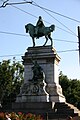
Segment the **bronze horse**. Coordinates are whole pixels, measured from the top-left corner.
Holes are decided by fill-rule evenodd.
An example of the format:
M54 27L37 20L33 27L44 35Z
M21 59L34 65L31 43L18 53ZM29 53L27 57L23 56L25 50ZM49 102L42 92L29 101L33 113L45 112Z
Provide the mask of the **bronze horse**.
M38 33L36 36L35 31L36 26L35 26L30 23L26 25L25 24L26 33L30 32L29 33L32 38L33 42L33 47L35 47L35 39L33 38L38 38L44 36L45 36L46 40L46 41L43 46L45 46L48 40L48 37L51 41L51 45L52 47L53 43L51 36L51 31L52 33L55 29L55 25L51 25L50 27L45 27L39 28Z

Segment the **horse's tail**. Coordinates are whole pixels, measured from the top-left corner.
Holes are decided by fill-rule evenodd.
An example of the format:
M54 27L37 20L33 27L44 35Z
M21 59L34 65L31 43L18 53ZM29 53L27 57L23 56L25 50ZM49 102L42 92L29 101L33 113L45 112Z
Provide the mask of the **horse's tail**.
M55 29L55 25L54 24L50 26L50 29L52 33Z

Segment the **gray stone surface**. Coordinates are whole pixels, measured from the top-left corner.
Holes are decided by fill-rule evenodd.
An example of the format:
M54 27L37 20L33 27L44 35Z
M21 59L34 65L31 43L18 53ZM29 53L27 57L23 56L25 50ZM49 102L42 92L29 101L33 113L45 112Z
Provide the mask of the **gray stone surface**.
M55 49L50 46L39 46L35 47L29 47L27 50L27 51L24 56L22 56L24 67L24 82L21 88L21 90L20 94L17 99L17 103L18 101L18 100L23 102L26 101L26 102L29 101L30 98L26 92L25 91L25 96L22 92L22 89L26 91L28 87L29 86L32 90L32 88L29 84L30 84L29 80L31 80L33 76L33 73L32 68L34 64L33 64L36 60L37 62L43 70L45 75L45 77L44 84L42 81L43 87L44 88L42 88L44 92L42 92L42 93L37 95L39 95L38 98L36 93L36 95L34 95L30 92L29 92L31 96L32 101L31 99L30 101L32 102L33 101L37 102L36 101L40 102L39 101L49 102L47 101L58 102L65 102L65 98L62 93L62 89L60 85L59 84L59 76L58 69L60 58L57 54ZM20 96L21 98L23 100L20 100ZM44 93L45 93L44 97L43 94ZM49 96L49 100L47 99ZM40 95L41 95L41 99L40 96ZM38 85L40 86L42 85ZM29 91L31 91L30 89ZM45 101L44 99L45 97ZM35 88L35 85L34 86ZM39 88L40 90L40 87Z
M61 120L59 119L64 120L62 119L67 120L65 119L69 116L75 117L73 116L79 116L80 112L77 108L75 112L75 108L73 107L69 107L71 106L67 104L69 103L66 103L62 102L64 103L56 102L57 103L53 102L44 102L46 103L42 102L23 102L21 103L16 103L12 105L13 111L17 111L16 112L20 111L26 113L30 113L39 114L43 116L44 118L44 120L47 120L48 117L48 120Z
M20 93L17 97L16 102L12 104L12 111L18 112L19 111L26 113L30 113L39 114L43 116L44 116L44 120L66 120L67 116L78 116L80 112L69 104L65 102L65 98L62 93L62 89L60 85L59 84L58 68L59 64L60 58L57 54L55 49L54 49L50 46L40 47L41 46L37 47L30 47L28 48L26 53L25 54L22 58L23 58L24 70L24 82L21 87ZM35 84L28 80L32 79L33 75L32 69L31 69L33 66L32 60L34 62L36 59L39 65L40 65L43 70L45 74L45 80L36 82Z

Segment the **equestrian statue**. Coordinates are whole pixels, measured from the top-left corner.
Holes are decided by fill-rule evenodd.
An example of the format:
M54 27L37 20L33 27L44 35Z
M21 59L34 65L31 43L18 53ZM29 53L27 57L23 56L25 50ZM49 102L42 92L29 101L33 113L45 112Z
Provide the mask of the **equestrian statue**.
M41 16L39 16L39 18L35 27L34 25L30 23L26 25L25 24L26 33L28 33L29 31L29 33L32 38L33 43L33 47L35 47L35 38L38 39L40 38L38 37L42 37L45 36L46 40L46 41L43 46L45 46L49 38L51 41L51 45L52 47L53 43L51 36L51 31L52 33L55 29L55 25L51 25L50 27L45 27L45 25L44 24Z

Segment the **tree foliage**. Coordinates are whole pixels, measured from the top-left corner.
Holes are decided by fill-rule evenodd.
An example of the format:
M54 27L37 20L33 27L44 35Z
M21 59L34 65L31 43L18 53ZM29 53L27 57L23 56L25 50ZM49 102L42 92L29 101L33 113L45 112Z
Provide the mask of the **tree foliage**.
M16 60L14 58L12 64L10 60L4 60L1 62L0 63L0 102L4 104L4 103L9 102L15 101L14 100L14 99L19 92L19 90L23 80L23 72L24 70L23 65L22 65L18 62L14 61Z
M67 76L62 74L62 72L60 72L60 74L59 81L63 91L63 93L65 97L67 102L72 104L76 106L76 107L80 109L80 80L74 79L73 80L69 79L68 78Z

